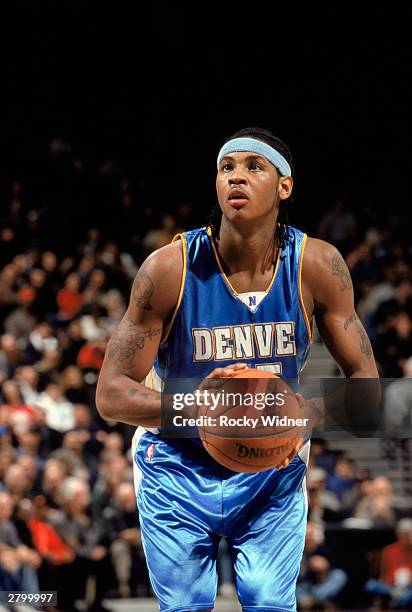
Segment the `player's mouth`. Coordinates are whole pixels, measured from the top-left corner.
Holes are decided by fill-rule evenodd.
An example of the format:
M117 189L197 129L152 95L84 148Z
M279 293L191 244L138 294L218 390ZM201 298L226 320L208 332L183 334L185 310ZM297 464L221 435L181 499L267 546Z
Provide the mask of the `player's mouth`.
M229 204L233 207L237 209L241 208L246 205L249 198L248 197L242 190L237 189L233 189L229 194L227 200Z

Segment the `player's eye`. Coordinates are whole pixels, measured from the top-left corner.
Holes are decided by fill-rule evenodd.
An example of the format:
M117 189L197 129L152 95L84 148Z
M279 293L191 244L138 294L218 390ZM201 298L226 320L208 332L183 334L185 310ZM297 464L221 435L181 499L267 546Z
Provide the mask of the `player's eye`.
M224 172L229 172L234 167L229 163L224 163L221 169Z
M263 168L256 162L251 162L250 166L249 166L251 170L255 171L256 170L260 170Z

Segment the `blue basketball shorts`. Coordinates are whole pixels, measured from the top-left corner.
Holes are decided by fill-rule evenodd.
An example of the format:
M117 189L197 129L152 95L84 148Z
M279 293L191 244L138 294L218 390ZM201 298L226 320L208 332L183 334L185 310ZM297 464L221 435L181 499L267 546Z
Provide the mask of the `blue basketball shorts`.
M304 481L309 450L308 441L288 467L278 471L274 469L255 474L236 473L221 466L211 458L203 448L190 440L164 440L149 432L145 432L134 449L135 479L143 545L153 588L159 602L161 612L184 612L192 610L209 610L213 608L217 590L216 558L219 540L226 536L232 555L235 583L240 603L245 611L291 612L296 610L296 583L303 551L306 526L307 505Z

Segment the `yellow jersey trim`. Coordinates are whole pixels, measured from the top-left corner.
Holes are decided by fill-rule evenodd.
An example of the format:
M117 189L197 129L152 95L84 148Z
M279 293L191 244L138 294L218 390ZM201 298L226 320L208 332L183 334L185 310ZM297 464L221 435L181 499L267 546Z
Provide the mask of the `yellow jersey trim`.
M304 234L301 250L300 256L298 276L298 291L300 304L301 308L307 328L309 339L311 342L313 334L313 319L309 320L304 303L302 293L302 268L304 251L306 244L307 238L307 234Z
M221 264L220 258L213 240L212 232L210 226L207 229L207 234L209 238L219 270L225 282L236 297L239 297L240 293L236 290L230 282L225 273ZM277 255L276 263L274 272L271 280L268 286L264 292L268 294L272 287L277 275L280 259L281 249L279 249Z
M174 310L167 332L164 338L162 339L161 344L164 344L169 336L179 309L180 307L183 295L186 278L187 268L187 246L186 237L182 234L178 234L173 238L172 243L179 239L182 241L183 253L183 269L180 290L177 303Z

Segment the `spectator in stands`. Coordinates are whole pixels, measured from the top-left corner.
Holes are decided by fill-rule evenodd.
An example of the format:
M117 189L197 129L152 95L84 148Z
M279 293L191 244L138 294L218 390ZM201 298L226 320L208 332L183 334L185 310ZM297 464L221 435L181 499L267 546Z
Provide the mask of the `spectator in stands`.
M122 318L124 314L126 309L124 300L121 294L118 290L110 290L106 295L104 301L104 305L106 309L106 315L103 319L102 323L104 327L104 329L111 333L118 324Z
M374 478L371 484L368 488L367 493L358 503L354 511L355 518L361 518L369 521L372 526L378 527L395 525L396 515L394 505L392 484L389 479L383 476L379 476Z
M47 385L44 391L39 396L37 403L37 407L44 411L45 415L45 420L47 427L63 433L72 429L74 425L74 406L63 394L59 385L53 383Z
M59 310L58 313L58 318L60 321L71 320L78 312L83 302L83 298L81 292L80 293L81 280L79 275L75 273L71 273L66 278L64 282L64 287L57 292L57 302Z
M3 440L4 435L2 435L0 441L1 441L0 448L0 491L5 489L4 481L5 475L10 466L15 462L16 458L16 450L11 444L4 441ZM0 427L3 428L4 426L0 424Z
M384 396L384 421L385 431L390 435L400 434L404 437L411 437L412 421L412 380L412 357L409 357L403 364L403 378L392 383L386 388Z
M69 467L63 460L55 458L50 458L45 462L44 466L42 484L42 490L44 493L47 505L55 509L60 508L61 502L61 495L62 485L65 479L69 474Z
M102 604L102 600L106 592L112 585L113 570L110 555L110 531L102 513L91 516L90 509L90 490L88 484L83 479L70 476L65 479L62 485L61 493L64 509L53 516L53 525L62 538L73 550L76 556L73 562L73 573L77 579L77 583L71 583L71 588L65 590L66 604L70 603L74 607L74 601L84 593L86 581L89 575L94 575L96 580L95 599L89 610L104 612L106 610Z
M17 344L16 337L13 335L8 333L1 336L0 341L0 384L13 377L14 374L17 367L23 363L23 354Z
M375 355L380 367L382 376L389 378L398 378L402 376L402 369L405 362L411 355L412 351L412 321L409 315L406 311L399 311L390 321L388 325L387 330L378 337L375 343Z
M311 449L309 461L309 468L317 467L322 468L326 470L327 474L332 474L337 460L337 456L336 453L331 452L328 448L327 440L320 438L313 438L311 441Z
M29 336L29 343L26 352L27 357L30 362L34 363L42 358L44 352L47 351L56 350L58 346L58 342L51 325L44 321L37 324Z
M63 608L62 604L65 600L65 590L74 570L73 563L75 555L72 549L62 539L56 531L48 522L49 509L43 496L39 496L32 502L26 498L22 500L19 510L19 517L25 524L30 534L33 545L41 557L41 563L38 572L40 590L46 591L51 590L58 592L59 608Z
M333 492L326 490L327 472L321 468L311 468L307 474L307 483L309 495L309 520L321 524L324 522L333 522L341 519L341 505L336 495Z
M373 579L369 580L365 586L367 592L375 596L375 609L380 609L379 606L385 605L389 604L391 608L410 608L412 601L412 519L401 519L397 525L397 541L385 547L382 552L379 576L379 580Z
M42 492L41 487L41 475L39 467L40 462L37 456L33 457L28 454L20 454L16 460L16 464L22 468L28 481L27 496L31 499L38 495Z
M394 282L394 294L391 298L380 303L375 313L373 320L374 325L384 331L389 323L398 312L405 311L412 319L412 283L410 279L401 277Z
M18 297L16 285L17 272L15 266L9 264L0 269L0 310L1 322L18 306Z
M60 334L59 341L62 351L62 360L61 365L64 367L76 364L77 358L81 348L85 345L85 341L79 321L75 320L70 323L66 331Z
M365 240L354 248L346 257L346 261L351 274L354 287L355 299L355 304L368 293L370 289L379 279L379 268L373 255L373 251L370 245Z
M355 485L351 490L344 494L342 501L342 510L345 517L349 518L349 522L353 514L354 510L362 499L369 496L373 481L367 469L357 470Z
M111 525L113 541L111 547L111 554L117 578L120 597L129 597L139 594L147 596L150 594L150 589L147 570L143 552L140 531L136 518L136 500L133 482L122 482L117 487L114 496L114 501L103 511Z
M63 370L61 374L61 389L63 394L68 400L74 404L87 402L89 398L88 397L87 390L84 381L83 372L78 366L70 365Z
M0 575L0 588L3 590L17 590L33 592L39 592L39 586L37 576L37 570L41 562L40 554L26 546L20 540L16 528L10 519L13 512L13 502L10 494L4 491L0 493L0 567L4 568Z
M299 609L303 611L310 610L330 609L333 603L346 585L348 578L345 572L341 569L333 566L332 556L325 543L324 527L317 523L308 522L305 539L305 549L303 554L296 592Z
M90 433L85 430L74 430L74 429L65 433L63 438L62 447L53 451L51 457L56 458L62 461L68 466L70 474L88 481L90 477L90 471L86 461L87 458L84 452L85 443L90 439Z
M108 506L115 495L118 487L123 482L132 482L133 479L129 464L125 456L116 451L108 450L106 454L102 453L102 459L99 466L99 476L93 490L93 506L96 512L102 512L106 506Z
M17 507L22 498L30 491L31 483L26 472L20 464L14 463L6 470L4 477L4 482L6 490L7 491L14 506Z
M174 236L176 227L176 221L173 215L166 214L162 217L160 229L151 229L146 235L143 241L145 247L149 253L154 250L162 247L170 243Z
M22 366L17 369L15 376L15 381L17 382L19 390L25 404L32 406L36 406L39 397L39 393L38 389L39 385L39 374L33 366Z
M44 270L40 268L34 268L30 273L30 285L33 289L35 293L34 299L31 304L31 311L34 316L40 319L46 320L48 316L56 311L56 300L53 292L47 282L47 276Z
M4 328L6 332L14 336L21 348L25 348L27 344L27 340L36 323L36 320L31 310L31 305L35 296L33 288L28 285L22 285L19 290L17 295L19 304L4 320Z
M342 457L337 460L334 471L334 474L328 477L327 482L327 489L336 495L340 502L342 502L345 495L349 493L353 488L356 482L354 466L353 462L348 458Z

